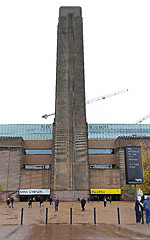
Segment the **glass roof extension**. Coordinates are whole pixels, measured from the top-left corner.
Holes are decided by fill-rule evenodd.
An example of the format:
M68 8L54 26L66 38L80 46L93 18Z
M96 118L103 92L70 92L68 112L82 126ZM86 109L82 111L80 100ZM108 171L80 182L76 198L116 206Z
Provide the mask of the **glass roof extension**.
M120 136L138 136L136 137L143 136L150 137L150 124L88 124L88 139L91 140L111 140L115 139ZM0 137L21 137L25 140L52 140L53 129L53 125L51 124L0 124Z
M116 137L126 136L124 137L131 136L142 137L144 136L149 137L150 135L150 124L88 124L88 139L99 140L112 140L118 138Z

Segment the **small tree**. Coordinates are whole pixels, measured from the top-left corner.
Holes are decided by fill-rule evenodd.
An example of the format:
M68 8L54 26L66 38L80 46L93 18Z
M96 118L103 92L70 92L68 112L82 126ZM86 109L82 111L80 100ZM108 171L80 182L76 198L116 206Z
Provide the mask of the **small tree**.
M0 191L4 190L3 189L2 185L0 183Z

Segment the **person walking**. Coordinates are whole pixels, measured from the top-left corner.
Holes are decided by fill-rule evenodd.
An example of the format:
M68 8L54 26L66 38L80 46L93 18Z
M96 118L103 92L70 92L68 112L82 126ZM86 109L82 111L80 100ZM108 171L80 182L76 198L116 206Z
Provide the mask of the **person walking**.
M81 200L81 206L83 212L85 209L86 200L83 198Z
M105 195L104 197L104 207L106 207L106 205L107 201Z
M8 197L7 199L5 208L8 207L10 208L10 199Z
M9 206L13 208L14 200L13 196L12 198L11 196L11 206Z
M146 224L149 225L150 223L150 199L148 196L145 201L144 199L143 207L145 212L146 218Z
M58 197L57 197L55 201L55 211L58 211L59 202Z
M43 202L43 198L41 196L40 199L40 207L43 207L44 206Z
M50 199L50 205L53 205L53 200L51 196Z
M139 200L136 200L135 203L135 207L136 219L136 223L140 223L141 221L141 206Z
M32 209L32 198L30 198L29 201L28 205L30 209L30 206Z

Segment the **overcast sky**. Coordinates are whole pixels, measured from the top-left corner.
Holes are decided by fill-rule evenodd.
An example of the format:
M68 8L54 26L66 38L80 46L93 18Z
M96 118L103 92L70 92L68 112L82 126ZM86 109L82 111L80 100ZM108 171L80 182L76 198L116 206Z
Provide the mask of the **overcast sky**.
M85 79L86 100L109 94L123 89L127 87L130 91L102 100L87 105L87 123L134 123L139 119L150 113L149 103L150 105L150 0L140 0L142 1L134 0L92 0L87 1L83 0L58 0L54 1L46 0L0 0L0 104L0 124L6 124L53 123L53 117L50 117L46 120L41 118L42 114L55 112L55 98L56 64L57 28L60 6L82 6L84 41ZM150 124L150 116L147 120L143 121L144 124Z

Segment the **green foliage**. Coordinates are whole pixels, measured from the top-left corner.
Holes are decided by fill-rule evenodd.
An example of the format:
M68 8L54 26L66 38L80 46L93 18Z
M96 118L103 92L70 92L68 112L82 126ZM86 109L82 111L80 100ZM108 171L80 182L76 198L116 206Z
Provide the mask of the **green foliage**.
M3 189L2 185L0 183L0 191L4 190Z
M134 194L134 185L126 184L124 184L124 191L129 194Z

